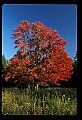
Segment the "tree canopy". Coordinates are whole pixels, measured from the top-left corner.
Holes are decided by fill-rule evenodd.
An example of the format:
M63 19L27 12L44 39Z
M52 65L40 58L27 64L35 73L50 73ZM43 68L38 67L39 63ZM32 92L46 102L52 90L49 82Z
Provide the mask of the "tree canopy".
M22 82L29 83L33 82L34 79L36 84L43 84L48 85L48 84L60 86L59 81L64 81L71 77L71 76L73 73L72 60L69 56L67 52L65 50L65 46L67 43L67 41L65 40L59 35L57 30L52 31L52 29L51 28L47 28L44 24L39 21L40 22L35 21L37 22L32 23L32 25L27 21L21 21L19 25L14 29L14 32L11 37L13 40L14 38L15 48L19 47L19 49L15 55L13 57L9 63L9 65L7 69L8 71L6 75L5 79L7 82L11 78L14 83L18 82Z

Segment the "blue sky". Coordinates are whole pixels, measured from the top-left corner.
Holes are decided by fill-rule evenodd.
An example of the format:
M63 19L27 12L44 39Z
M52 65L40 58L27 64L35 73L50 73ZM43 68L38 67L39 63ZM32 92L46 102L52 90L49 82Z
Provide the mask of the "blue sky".
M12 42L14 42L10 37L12 33L13 35L13 29L17 27L20 22L20 21L25 20L29 21L31 23L38 21L42 22L42 23L47 26L45 27L52 28L52 30L58 30L59 34L64 40L68 40L68 43L65 48L66 48L65 51L68 52L69 56L72 58L74 58L75 55L77 50L77 5L73 4L4 4L2 7L2 54L4 54L6 59L11 59L15 53L16 53L17 49L14 49L15 44Z

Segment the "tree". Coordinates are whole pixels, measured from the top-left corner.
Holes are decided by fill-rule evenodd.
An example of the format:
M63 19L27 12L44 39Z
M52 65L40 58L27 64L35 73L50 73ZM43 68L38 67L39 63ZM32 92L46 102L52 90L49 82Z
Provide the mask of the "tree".
M73 74L72 74L71 78L68 79L68 82L62 81L64 82L61 82L62 85L60 86L65 87L77 87L77 51L76 54L73 60L72 61L73 70Z
M72 64L73 68L73 73L69 81L71 87L77 87L77 51Z
M6 71L7 65L8 67L8 62L5 57L6 56L2 55L2 78L4 78L4 75Z
M73 61L73 68L75 69L73 69L75 77L76 75L77 77L77 51Z
M58 33L58 31L54 30L54 32L52 32L51 28L47 28L45 25L40 22L38 22L32 23L32 25L27 21L21 21L19 25L14 30L14 34L10 37L13 38L15 40L14 42L16 46L15 47L15 48L19 47L17 54L15 54L9 63L9 65L7 69L8 71L5 78L7 82L11 77L14 83L19 82L29 83L38 84L43 84L47 85L51 84L52 85L56 84L57 86L61 85L59 83L59 81L63 81L68 79L69 78L70 78L73 73L72 71L73 69L72 64L72 60L69 56L67 52L65 52L65 48L64 47L67 43L63 38L62 39Z
M5 57L6 56L2 55L2 86L5 86L6 84L5 77L6 71L7 73L8 62Z

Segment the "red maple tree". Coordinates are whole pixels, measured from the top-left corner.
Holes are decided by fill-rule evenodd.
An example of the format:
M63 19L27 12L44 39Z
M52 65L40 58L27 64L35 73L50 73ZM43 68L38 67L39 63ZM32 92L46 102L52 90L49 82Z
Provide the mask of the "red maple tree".
M60 86L59 81L64 81L69 79L73 73L72 71L73 69L72 64L72 60L69 56L67 52L65 52L65 45L67 44L67 40L66 42L63 38L62 39L58 33L55 29L53 33L51 28L47 28L45 25L40 22L36 22L32 23L32 25L27 21L21 21L19 25L14 30L14 34L10 37L13 38L15 40L14 42L16 46L15 47L15 48L19 47L17 54L15 54L9 63L9 65L7 69L8 71L5 78L7 82L11 77L14 82L22 81L25 82L32 82L36 77L37 81L36 84L50 84Z

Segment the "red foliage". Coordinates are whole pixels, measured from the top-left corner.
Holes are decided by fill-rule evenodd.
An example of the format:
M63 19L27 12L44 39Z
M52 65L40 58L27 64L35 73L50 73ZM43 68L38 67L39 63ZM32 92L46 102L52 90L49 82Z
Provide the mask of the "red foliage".
M8 71L6 75L5 79L8 80L11 78L16 81L23 81L30 82L34 79L32 78L37 78L38 80L37 84L56 84L57 86L61 85L57 82L66 80L71 77L72 73L73 75L72 69L73 71L72 63L72 59L69 57L67 52L65 52L64 46L68 43L64 39L59 36L58 31L54 30L54 32L52 32L51 28L48 28L40 22L36 22L31 25L30 24L28 21L21 21L20 23L14 31L12 38L17 38L19 39L15 40L16 47L20 47L19 52L20 50L20 54L18 54L14 55L14 56L9 63Z

